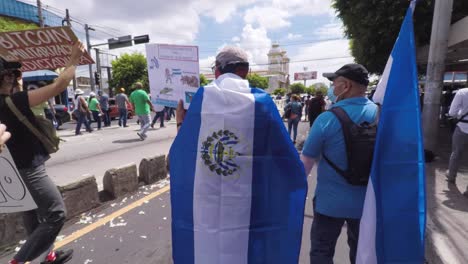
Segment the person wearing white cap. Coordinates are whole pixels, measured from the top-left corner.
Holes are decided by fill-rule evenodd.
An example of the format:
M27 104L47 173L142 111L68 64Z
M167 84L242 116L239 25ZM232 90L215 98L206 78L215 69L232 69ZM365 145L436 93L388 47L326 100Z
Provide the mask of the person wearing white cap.
M88 105L84 97L82 96L84 93L81 89L77 89L75 92L75 107L74 114L76 118L77 123L76 124L75 135L82 135L81 131L81 127L83 123L86 127L86 131L90 133L93 131L87 118L88 114L90 114L91 113L88 107Z
M38 122L31 109L66 90L68 85L74 77L76 69L84 52L84 46L78 40L72 47L70 57L65 69L54 82L39 89L28 91L22 91L18 88L21 81L20 62L12 63L0 59L0 121L7 126L12 136L6 144L17 167L21 177L38 207L36 210L25 212L24 217L25 228L28 234L26 241L8 264L22 264L40 258L40 264L56 264L68 262L72 258L73 250L62 251L53 249L55 241L65 222L66 216L65 204L57 187L46 173L45 163L50 157L51 150L48 150L34 131L40 128ZM16 89L19 92L13 93Z
M94 121L97 122L98 130L101 130L102 120L103 112L101 108L100 104L97 98L96 99L96 94L93 92L91 92L90 95L88 107L92 114Z

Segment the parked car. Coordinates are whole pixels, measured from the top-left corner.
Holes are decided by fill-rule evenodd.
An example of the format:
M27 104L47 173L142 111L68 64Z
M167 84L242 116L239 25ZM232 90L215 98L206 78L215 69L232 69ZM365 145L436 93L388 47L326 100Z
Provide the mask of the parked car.
M69 112L68 113L68 109L65 105L57 104L59 105L55 105L54 107L56 114L55 113L55 118L57 122L57 128L58 128L65 123L70 122L71 120L71 116ZM52 121L53 120L52 116L52 112L48 109L45 110L46 118Z
M116 105L115 98L111 98L109 99L110 117L112 120L120 118L119 117L119 115L118 106ZM132 119L135 114L134 115L134 110L132 106L130 105L127 106L128 113L127 117L128 119Z

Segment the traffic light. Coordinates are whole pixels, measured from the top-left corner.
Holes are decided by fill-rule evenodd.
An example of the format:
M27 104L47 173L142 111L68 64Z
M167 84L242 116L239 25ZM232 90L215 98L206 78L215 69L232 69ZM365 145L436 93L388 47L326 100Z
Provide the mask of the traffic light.
M101 75L100 73L96 72L94 74L95 79L95 83L96 85L100 85Z
M133 38L134 42L135 45L139 44L148 43L149 41L149 35L142 35L140 36L136 36Z

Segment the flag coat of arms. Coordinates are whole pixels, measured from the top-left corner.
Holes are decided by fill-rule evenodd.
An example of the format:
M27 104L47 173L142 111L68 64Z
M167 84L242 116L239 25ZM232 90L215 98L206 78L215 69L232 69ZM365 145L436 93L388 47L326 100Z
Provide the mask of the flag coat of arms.
M210 84L199 89L192 101L182 126L171 148L169 157L171 178L172 227L173 259L175 264L194 264L298 263L301 241L307 183L305 173L297 151L290 140L278 111L270 96L261 90L250 88L248 82L232 74L224 74Z
M382 264L386 263L399 264L420 264L424 262L425 212L425 169L423 141L421 125L421 116L416 61L412 11L413 13L415 1L407 12L392 52L373 98L375 102L382 105L373 163L365 200L363 215L361 219L357 258L357 264Z

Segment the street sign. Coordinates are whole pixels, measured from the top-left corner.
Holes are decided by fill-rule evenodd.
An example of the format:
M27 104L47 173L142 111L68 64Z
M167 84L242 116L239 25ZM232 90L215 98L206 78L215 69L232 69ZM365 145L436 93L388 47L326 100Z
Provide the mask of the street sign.
M294 73L294 79L295 81L304 80L308 80L317 79L317 72L315 71L312 71L308 72L304 72Z

